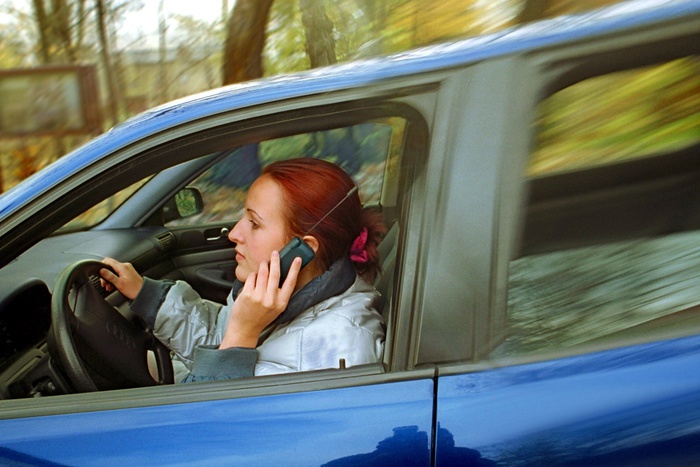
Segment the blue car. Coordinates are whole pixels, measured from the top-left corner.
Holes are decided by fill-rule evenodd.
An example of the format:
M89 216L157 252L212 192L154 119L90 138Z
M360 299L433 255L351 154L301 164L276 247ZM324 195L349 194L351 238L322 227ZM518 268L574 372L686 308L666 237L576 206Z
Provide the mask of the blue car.
M174 464L225 465L692 465L700 462L700 0L638 0L576 16L566 16L471 39L360 62L222 88L148 111L96 138L0 196L0 464L95 465ZM175 384L182 370L167 348L133 317L124 296L103 291L95 274L105 256L131 263L145 277L186 280L205 298L223 303L234 280L235 254L227 233L239 218L247 189L267 163L291 157L320 157L340 164L357 182L366 208L381 210L389 229L380 246L383 271L374 284L383 296L376 305L387 323L382 363L232 380Z

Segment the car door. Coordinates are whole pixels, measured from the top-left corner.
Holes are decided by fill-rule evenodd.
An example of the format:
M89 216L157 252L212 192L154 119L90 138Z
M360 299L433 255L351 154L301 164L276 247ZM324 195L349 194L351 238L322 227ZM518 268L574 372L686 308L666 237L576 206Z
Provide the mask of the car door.
M487 370L467 366L443 368L439 379L437 419L440 429L451 436L439 436L436 451L437 465L451 465L455 455L469 455L483 461L483 465L512 464L526 459L528 463L541 465L694 465L700 460L698 420L700 416L700 377L695 369L700 363L700 337L684 338L529 364L510 365L504 368Z
M431 367L416 369L407 363L412 349L411 299L415 287L397 283L388 291L382 311L386 315L388 337L383 363L344 369L264 377L235 381L211 382L0 401L0 455L8 463L92 464L97 458L101 464L149 463L266 464L279 461L289 465L329 464L342 465L393 458L404 459L407 465L430 465L433 431L434 371ZM125 161L123 166L104 167L115 185L127 186L144 176L143 167L151 163L162 171L202 156L212 160L158 195L163 202L154 204L154 217L179 189L213 183L206 172L226 159L211 155L259 143L267 161L302 154L289 148L317 151L310 156L339 158L339 153L320 154L347 136L363 143L349 153L350 162L360 162L346 169L355 175L369 209L380 209L397 233L390 266L385 269L389 284L411 267L404 263L404 233L421 220L409 216L413 186L427 155L429 131L427 125L436 100L434 77L423 76L421 85L401 93L401 78L370 89L326 96L320 104L315 97L302 99L279 110L272 104L262 110L231 112L210 118L204 123L194 121L158 134L157 142L136 141L123 154L119 148L103 161ZM229 196L223 196L225 219L187 217L180 223L157 224L149 213L137 229L150 239L152 234L173 234L175 245L155 255L139 255L141 272L156 277L193 279L198 274L213 284L230 280L209 272L218 267L230 267L230 245L216 233L236 220ZM118 138L128 127L114 129L107 138ZM98 171L87 183L97 183L104 174ZM99 227L106 230L120 230L107 224ZM138 191L130 200L140 203ZM34 353L45 351L43 343Z
M107 393L59 397L59 401L40 401L34 404L4 404L0 424L0 458L7 464L91 465L98 460L101 465L186 464L230 465L266 465L277 461L289 465L333 465L382 464L384 459L403 460L402 465L430 465L433 387L432 372L413 373L407 381L396 375L357 376L349 370L345 377L357 380L351 384L333 377L337 382L324 381L324 374L305 379L296 377L260 377L255 383L225 382L210 384L193 383L188 385L152 390L129 390L122 394ZM126 408L129 398L137 402Z
M604 33L601 37L579 37L575 43L512 57L518 78L493 78L504 85L502 95L519 97L510 109L522 117L514 120L507 112L477 106L470 114L498 115L507 128L504 135L466 121L464 143L459 149L464 162L453 164L453 183L489 166L494 188L483 216L467 202L455 203L449 214L463 219L453 223L473 246L469 274L453 270L464 282L462 297L463 320L440 329L463 337L465 362L450 364L448 350L437 356L446 362L438 367L436 465L454 465L455 459L470 459L473 465L693 465L700 461L700 375L700 302L698 196L700 134L698 124L699 29L697 14ZM464 189L464 197L483 197L483 191ZM479 236L479 225L485 222L489 231ZM595 24L605 31L606 20ZM458 307L456 299L444 305Z

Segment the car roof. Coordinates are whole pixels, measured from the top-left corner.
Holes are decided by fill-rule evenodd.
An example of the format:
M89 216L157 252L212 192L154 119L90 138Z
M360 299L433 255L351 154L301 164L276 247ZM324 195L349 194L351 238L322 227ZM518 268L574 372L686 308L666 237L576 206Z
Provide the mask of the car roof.
M634 0L584 14L564 16L519 26L493 33L453 42L421 48L393 55L362 60L289 75L283 75L222 87L174 101L147 111L120 124L74 151L0 196L0 218L4 217L65 178L110 152L182 124L233 110L252 107L263 104L351 89L407 76L449 69L500 56L549 47L650 24L670 20L700 13L700 0Z

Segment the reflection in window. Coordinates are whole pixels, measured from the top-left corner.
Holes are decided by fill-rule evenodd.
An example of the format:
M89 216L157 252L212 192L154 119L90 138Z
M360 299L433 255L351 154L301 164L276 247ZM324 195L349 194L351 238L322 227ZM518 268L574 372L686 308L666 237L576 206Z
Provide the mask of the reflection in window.
M221 222L233 222L241 217L247 191L265 165L280 160L297 157L313 157L332 161L345 169L359 185L361 199L365 205L379 203L384 189L385 196L389 188L384 186L385 175L396 167L404 136L405 121L400 118L386 118L342 128L299 134L260 142L233 149L224 154L221 160L189 184L202 192L205 201L204 211L198 215L170 222L168 226L203 224Z
M95 226L104 220L152 177L147 177L122 190L92 207L67 223L56 232L59 233L82 230Z
M648 340L667 332L680 335L700 331L700 215L700 63L697 56L658 65L589 79L556 93L540 105L537 124L540 134L528 170L529 199L526 207L520 257L510 262L508 294L509 336L501 351L507 355L558 350L583 344L617 344L627 339Z
M564 171L673 151L700 142L700 57L689 57L659 65L597 77L578 83L555 94L541 104L537 122L538 132L537 147L531 158L528 172L531 176Z

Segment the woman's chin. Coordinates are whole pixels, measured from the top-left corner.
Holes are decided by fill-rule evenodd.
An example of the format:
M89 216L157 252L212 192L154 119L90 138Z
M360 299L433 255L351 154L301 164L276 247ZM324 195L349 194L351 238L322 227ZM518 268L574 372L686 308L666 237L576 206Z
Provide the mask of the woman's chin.
M245 271L240 265L236 267L235 271L235 275L238 280L242 282L245 282L249 274L249 272Z

